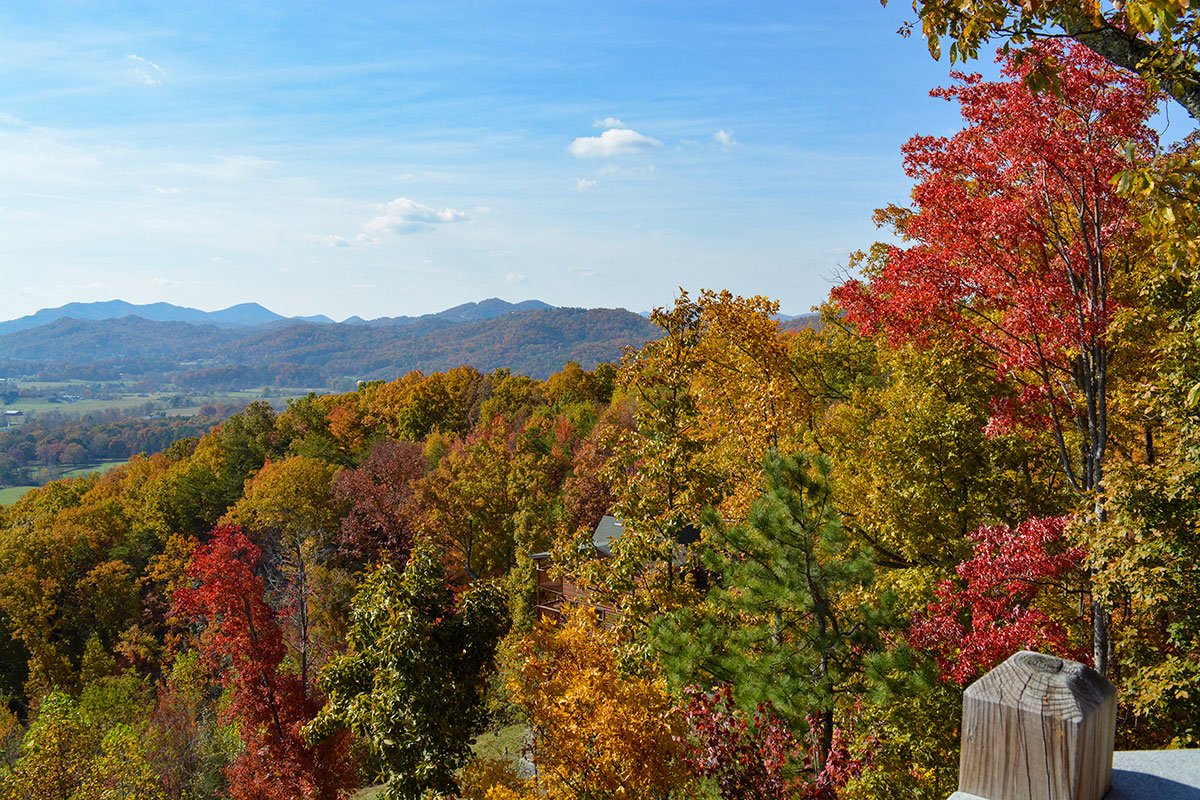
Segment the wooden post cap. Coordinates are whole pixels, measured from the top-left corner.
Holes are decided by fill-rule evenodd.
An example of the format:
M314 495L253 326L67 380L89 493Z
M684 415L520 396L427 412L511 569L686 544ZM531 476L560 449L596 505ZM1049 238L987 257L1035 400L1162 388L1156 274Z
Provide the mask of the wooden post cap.
M1111 787L1116 715L1116 689L1103 676L1084 664L1028 651L1018 652L967 688L963 701L959 791L989 800L1101 800Z

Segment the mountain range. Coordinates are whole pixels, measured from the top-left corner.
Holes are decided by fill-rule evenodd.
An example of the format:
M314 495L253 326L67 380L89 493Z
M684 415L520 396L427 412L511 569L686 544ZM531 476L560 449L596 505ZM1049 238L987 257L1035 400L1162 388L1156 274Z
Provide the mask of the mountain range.
M253 303L211 313L161 303L141 307L119 301L62 306L0 325L0 376L60 380L141 381L199 391L270 386L352 388L357 380L392 379L416 368L429 373L468 364L484 372L501 368L543 379L573 360L590 369L600 362L619 360L625 347L639 347L660 333L648 319L622 309L555 308L535 299L516 304L493 298L418 317L352 318L339 324L326 319L285 318Z
M88 303L74 302L59 307L43 309L21 318L0 322L0 335L43 326L61 319L94 320L117 319L128 316L159 322L178 322L213 325L220 328L231 328L297 322L320 324L335 324L334 320L324 315L285 317L253 302L239 304L211 312L167 303L135 304L120 300ZM549 304L534 299L512 304L494 297L477 303L466 303L443 311L416 317L386 317L370 320L355 316L345 319L342 324L363 325L400 325L431 318L444 319L453 322L464 322L495 318L514 311L551 308Z
M501 368L543 379L573 360L589 370L601 362L618 362L626 348L639 348L662 332L647 318L623 309L558 308L534 299L515 304L494 298L416 317L350 318L339 323L324 316L288 319L252 302L209 313L164 303L136 305L117 300L100 303L73 303L0 324L0 375L45 380L139 381L197 391L254 388L265 386L351 389L358 380L393 379L415 368L427 373L468 365L485 372ZM785 330L815 324L814 314L781 323Z

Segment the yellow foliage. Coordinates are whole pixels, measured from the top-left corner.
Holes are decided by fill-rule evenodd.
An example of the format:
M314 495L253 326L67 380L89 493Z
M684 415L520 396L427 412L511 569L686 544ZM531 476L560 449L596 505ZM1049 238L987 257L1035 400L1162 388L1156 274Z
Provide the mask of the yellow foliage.
M517 772L512 762L506 759L478 757L469 762L462 768L458 781L461 800L487 800L487 798L511 796L519 798L518 792L527 789L526 782Z
M337 532L339 517L338 509L332 498L332 486L336 468L317 459L301 456L292 456L280 461L267 463L253 478L247 481L244 495L222 519L222 523L239 523L248 531L259 534L271 529L292 539L306 538L315 535L319 539Z
M637 799L694 797L694 788L682 760L681 724L662 680L654 676L624 675L618 668L616 635L598 625L589 609L572 609L561 627L543 620L518 649L521 662L508 686L511 696L526 711L534 733L533 756L538 768L538 789L543 797L565 800L601 797ZM492 789L487 796L492 800L522 797L511 789Z

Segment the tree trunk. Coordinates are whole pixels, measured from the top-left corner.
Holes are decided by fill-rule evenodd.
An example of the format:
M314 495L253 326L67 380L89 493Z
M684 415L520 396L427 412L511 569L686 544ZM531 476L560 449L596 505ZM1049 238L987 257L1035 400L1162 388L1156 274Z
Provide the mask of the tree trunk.
M1146 78L1157 78L1163 91L1184 107L1192 118L1200 121L1200 75L1193 69L1182 75L1170 76L1159 74L1153 69L1143 68L1143 62L1157 54L1157 48L1152 44L1109 25L1099 29L1088 29L1076 28L1067 32L1077 41L1112 63Z
M1108 677L1109 669L1109 624L1110 620L1108 611L1095 596L1093 587L1091 606L1094 669L1102 676ZM1094 509L1095 521L1098 528L1106 521L1107 516L1101 495L1097 492ZM1095 575L1094 570L1091 575L1094 582Z

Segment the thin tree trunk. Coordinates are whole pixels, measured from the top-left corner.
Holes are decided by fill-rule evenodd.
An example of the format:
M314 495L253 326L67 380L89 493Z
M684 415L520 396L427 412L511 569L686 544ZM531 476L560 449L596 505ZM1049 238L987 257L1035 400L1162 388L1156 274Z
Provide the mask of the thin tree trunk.
M1093 586L1091 606L1094 666L1097 672L1106 677L1109 673L1109 650L1110 646L1109 631L1109 613L1096 597ZM1097 491L1094 510L1095 520L1098 528L1108 519L1101 495ZM1091 573L1092 580L1095 581L1095 572Z

